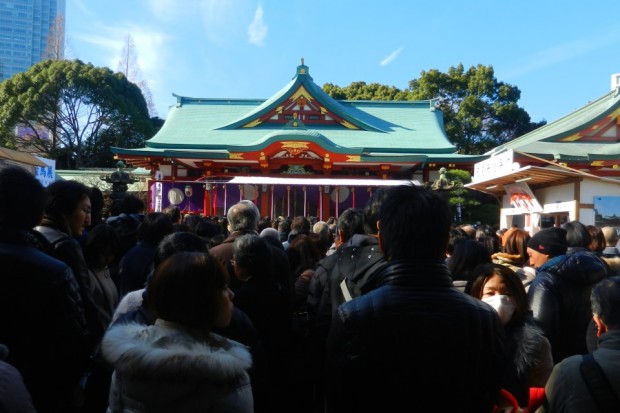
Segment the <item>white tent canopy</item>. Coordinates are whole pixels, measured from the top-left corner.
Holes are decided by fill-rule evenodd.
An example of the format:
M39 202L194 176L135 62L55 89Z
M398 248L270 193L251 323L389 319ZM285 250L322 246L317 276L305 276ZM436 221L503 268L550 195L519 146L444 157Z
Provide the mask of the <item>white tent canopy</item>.
M411 181L407 180L393 180L371 179L321 178L308 178L270 177L248 176L235 177L228 181L221 181L215 180L210 182L216 183L235 184L266 185L294 185L317 186L359 186L370 187L377 186L416 185L422 185L416 180Z

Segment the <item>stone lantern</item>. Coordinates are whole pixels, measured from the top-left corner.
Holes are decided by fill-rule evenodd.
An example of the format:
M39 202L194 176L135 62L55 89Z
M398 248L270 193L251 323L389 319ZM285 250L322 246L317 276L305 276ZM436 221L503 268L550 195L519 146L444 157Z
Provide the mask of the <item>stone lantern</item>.
M125 166L124 162L121 160L117 162L117 170L112 173L108 175L102 175L100 179L112 185L112 190L111 197L113 200L117 199L121 199L128 190L128 185L136 182L136 179L130 174L124 171Z

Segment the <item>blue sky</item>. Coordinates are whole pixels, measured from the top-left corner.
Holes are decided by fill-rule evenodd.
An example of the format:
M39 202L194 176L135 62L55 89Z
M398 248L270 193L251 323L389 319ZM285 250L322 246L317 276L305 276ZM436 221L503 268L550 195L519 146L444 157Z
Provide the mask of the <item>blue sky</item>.
M594 208L601 216L605 218L609 218L613 216L620 217L620 196L606 196L604 197L594 197Z
M493 66L497 80L519 87L522 93L518 104L529 113L533 121L553 121L606 94L611 89L611 74L620 73L620 29L617 0L587 1L481 0L436 2L413 0L360 1L342 0L283 1L279 0L109 0L103 1L67 0L66 32L67 42L66 56L116 70L126 36L131 35L135 44L142 76L150 87L159 117L165 118L169 107L175 103L173 93L184 96L210 98L268 98L289 83L302 56L315 82L320 85L330 83L345 87L355 81L375 82L403 89L424 70L438 69L443 72L461 63L467 68L480 64Z

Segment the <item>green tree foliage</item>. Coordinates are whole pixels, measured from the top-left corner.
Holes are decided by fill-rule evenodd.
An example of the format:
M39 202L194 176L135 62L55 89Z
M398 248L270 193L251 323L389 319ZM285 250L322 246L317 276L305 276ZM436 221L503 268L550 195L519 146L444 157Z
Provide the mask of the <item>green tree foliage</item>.
M120 73L114 73L109 69L95 67L77 60L46 60L31 67L27 72L18 74L0 84L0 139L4 140L0 144L11 147L28 147L28 151L56 160L61 168L77 168L91 166L111 166L113 162L109 146L138 147L143 146L145 140L151 137L154 131L144 98L139 88ZM25 127L28 132L28 138L17 137L14 132L17 125Z
M529 114L517 104L521 91L516 87L499 81L495 78L492 66L479 65L465 70L461 63L456 67L450 67L446 74L436 69L421 72L420 78L411 80L406 90L374 83L355 82L346 87L341 87L328 83L322 87L334 99L345 100L425 100L436 99L438 106L443 113L446 132L452 143L456 145L460 154L480 154L546 124L544 120L538 123L531 122Z
M470 174L467 170L453 169L447 171L446 176L448 180L459 184L450 189L447 194L448 202L455 218L455 223L471 222L471 212L480 206L481 202L472 193L472 191L464 187L464 185L470 183L472 179Z
M366 84L366 82L352 82L349 86L341 87L328 83L323 85L323 90L333 98L339 100L382 100L386 101L399 100L411 100L410 95L407 91L403 91L393 86L387 86L376 83Z
M438 99L438 104L443 113L447 135L458 148L460 153L471 154L483 153L495 147L518 137L545 124L546 122L535 123L531 122L529 114L517 104L521 93L517 87L499 81L495 78L492 66L479 65L465 70L461 63L456 67L450 67L447 74L434 69L421 72L420 78L410 81L409 88L413 100L430 99Z
M465 188L464 185L470 183L472 179L470 172L465 170L457 169L453 169L446 172L446 178L449 185L441 189L435 188L432 182L425 183L426 189L436 191L447 200L452 212L454 224L472 223L478 221L495 225L499 214L499 205L496 198L488 194Z

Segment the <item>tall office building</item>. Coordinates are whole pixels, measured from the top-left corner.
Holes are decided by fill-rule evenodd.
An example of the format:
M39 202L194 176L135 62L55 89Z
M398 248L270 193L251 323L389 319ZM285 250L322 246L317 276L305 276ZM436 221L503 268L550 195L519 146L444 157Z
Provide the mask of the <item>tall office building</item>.
M7 79L17 73L26 71L32 65L50 56L45 56L50 34L55 37L57 46L52 54L55 58L59 59L63 57L64 34L64 21L66 0L0 0L0 81Z

